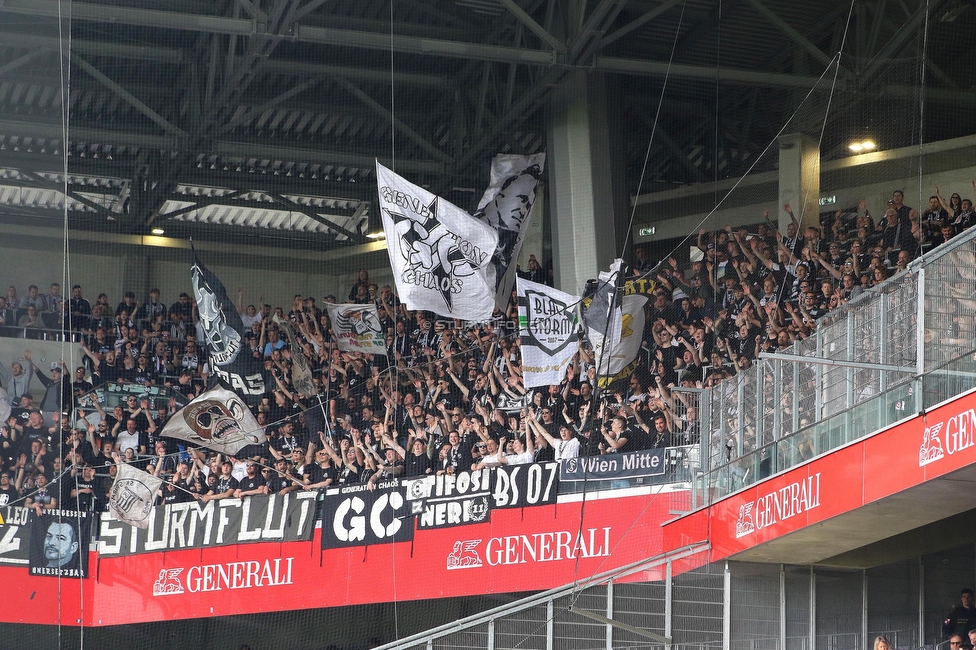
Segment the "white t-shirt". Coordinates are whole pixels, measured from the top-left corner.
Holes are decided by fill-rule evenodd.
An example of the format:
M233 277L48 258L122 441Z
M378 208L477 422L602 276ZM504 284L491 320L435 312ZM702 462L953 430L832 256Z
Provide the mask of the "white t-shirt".
M580 448L580 444L578 439L574 437L569 440L556 439L554 444L555 456L555 461L578 457Z

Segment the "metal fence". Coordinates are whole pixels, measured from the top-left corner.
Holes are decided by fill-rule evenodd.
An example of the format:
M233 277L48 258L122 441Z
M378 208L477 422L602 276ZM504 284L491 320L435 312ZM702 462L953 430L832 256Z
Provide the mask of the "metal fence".
M964 392L976 385L976 359L973 354L976 337L976 228L970 230L912 263L908 269L819 320L816 335L797 342L783 354L765 355L751 367L694 397L701 425L701 476L693 503L703 506L764 478L855 440Z

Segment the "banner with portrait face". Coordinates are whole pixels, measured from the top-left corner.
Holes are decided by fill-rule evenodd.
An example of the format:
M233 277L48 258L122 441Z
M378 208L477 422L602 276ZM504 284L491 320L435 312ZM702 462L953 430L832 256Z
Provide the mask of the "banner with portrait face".
M30 527L30 546L29 571L31 575L67 578L88 578L88 553L90 543L93 513L69 510L49 510L38 516L33 512Z
M527 231L531 212L536 200L537 189L545 164L545 152L531 155L501 154L495 156L492 161L490 183L479 203L479 207L473 216L492 227L498 234L498 244L486 271L489 284L495 288L495 301L498 309L504 310L508 303L516 278L517 260Z

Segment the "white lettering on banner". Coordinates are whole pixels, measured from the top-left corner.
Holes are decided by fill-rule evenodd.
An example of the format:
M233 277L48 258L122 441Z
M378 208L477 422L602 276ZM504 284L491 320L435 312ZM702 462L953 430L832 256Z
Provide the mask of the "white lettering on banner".
M153 596L176 595L186 593L221 591L227 589L245 589L289 585L293 584L292 570L294 557L269 559L262 561L246 561L192 566L186 569L185 586L179 575L185 570L181 567L161 570L158 578L153 585Z
M755 501L741 505L738 518L735 524L735 537L740 537L793 517L820 506L820 473L811 476L759 497Z
M336 539L343 542L365 541L368 521L370 531L379 539L394 537L403 525L397 513L403 509L405 501L399 491L385 494L381 494L371 505L369 513L364 513L367 503L359 497L350 497L342 501L336 508L333 516L332 529ZM390 521L384 525L384 520Z
M611 527L585 529L585 531L555 531L522 535L516 535L490 538L486 543L485 556L488 565L493 566L571 560L594 557L608 557L611 552ZM476 568L484 566L478 547L482 539L457 541L447 557L447 569L457 569Z
M943 458L947 455L952 455L970 448L976 445L976 410L970 409L945 420L925 427L923 434L923 440L919 452L919 468Z
M496 485L492 495L495 507L501 508L513 503L523 505L535 505L539 503L548 503L555 479L558 473L558 465L553 464L544 466L539 464L519 465L511 468L506 472L502 471L496 472ZM518 487L517 478L523 470L527 472L528 484L527 492L523 502Z
M243 499L228 499L203 503L197 501L164 505L162 515L149 516L143 547L139 547L138 529L123 523L114 518L103 516L100 523L99 552L106 555L118 555L126 545L129 553L169 550L241 542L285 540L289 519L289 505L297 500L300 505L298 517L300 529L313 516L317 493L304 491L282 496L272 495L266 498L266 514L255 519L256 505L247 497ZM239 527L229 515L234 508L240 511Z

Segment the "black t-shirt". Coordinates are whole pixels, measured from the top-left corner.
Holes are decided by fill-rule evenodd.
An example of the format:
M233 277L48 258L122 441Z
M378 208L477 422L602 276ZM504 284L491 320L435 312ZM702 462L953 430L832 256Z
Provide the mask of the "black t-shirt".
M20 497L16 489L12 485L5 489L0 489L0 508L16 502Z
M95 510L96 496L96 482L94 478L90 481L86 481L80 474L75 477L74 482L73 489L77 491L74 500L77 510L84 511L91 511ZM81 492L81 490L91 490L91 492Z
M283 489L292 485L292 481L287 476L279 474L275 471L268 480L267 483L268 491L273 494L279 492Z
M337 478L337 473L334 466L330 465L326 467L322 467L317 464L311 464L306 469L306 476L310 484L314 484L319 483L331 478L334 483Z
M259 473L254 477L245 476L239 483L239 489L245 492L253 491L265 485L267 483Z
M220 494L230 490L238 489L240 483L232 476L224 476L222 475L217 477L214 487L214 493Z
M418 456L411 452L409 452L404 462L405 467L404 476L408 478L415 477L424 476L431 467L431 461L425 453Z

